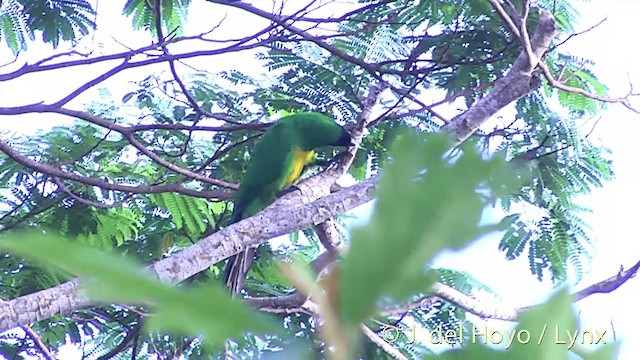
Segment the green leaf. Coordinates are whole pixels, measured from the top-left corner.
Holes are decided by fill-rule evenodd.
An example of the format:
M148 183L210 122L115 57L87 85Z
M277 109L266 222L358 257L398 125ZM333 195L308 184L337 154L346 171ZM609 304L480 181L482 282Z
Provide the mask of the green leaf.
M592 352L583 354L579 354L577 350L574 352L581 356L585 360L608 360L616 358L617 350L617 346L614 344L608 344L603 346Z
M544 304L535 307L521 316L519 325L513 330L504 330L483 328L475 330L477 335L471 338L470 345L464 349L449 351L431 358L446 359L569 359L569 350L584 359L608 360L615 358L616 346L612 344L604 346L593 352L584 350L581 341L581 331L577 329L576 318L572 310L572 299L566 290L561 290ZM481 334L485 329L489 332L497 330L501 333L504 339L502 344L506 349L495 350L483 345L485 341ZM509 338L513 339L510 345L506 345ZM572 347L571 336L576 340ZM489 338L486 343L492 342Z
M567 352L570 340L567 337L567 331L573 333L576 329L576 320L571 307L572 301L571 297L565 290L561 290L554 295L549 301L523 314L520 318L520 322L515 331L516 334L521 331L525 332L531 335L531 343L514 341L514 345L512 353L513 357L524 359L565 359L569 357ZM567 340L567 345L561 342Z
M180 35L186 19L188 5L190 4L190 0L158 0L162 2L160 10L162 23L166 36L169 31L175 31L176 35ZM155 12L155 2L150 3L142 0L128 0L124 6L123 13L128 16L132 16L132 23L134 30L142 29L149 30L156 35Z
M232 300L228 293L217 285L189 289L177 288L161 282L142 270L142 266L129 259L112 253L102 252L94 248L70 242L58 235L32 231L28 232L14 232L6 235L0 242L0 248L31 258L40 263L54 266L83 278L83 290L93 301L117 303L135 303L153 306L153 313L146 321L148 328L175 331L196 336L203 335L208 343L220 344L230 337L236 337L248 331L261 332L275 330L274 326L261 316L240 303Z
M450 156L451 142L447 137L436 135L425 137L406 132L392 147L390 163L385 167L379 184L377 205L370 223L366 226L354 229L352 233L352 247L342 262L341 299L344 320L352 324L357 324L373 313L377 299L388 296L400 300L427 287L433 279L428 276L426 264L440 250L462 248L472 240L496 228L495 226L479 226L482 210L485 204L479 192L494 194L486 185L498 178L502 184L514 183L503 160L498 157L485 162L472 147L464 147L462 154L456 160Z

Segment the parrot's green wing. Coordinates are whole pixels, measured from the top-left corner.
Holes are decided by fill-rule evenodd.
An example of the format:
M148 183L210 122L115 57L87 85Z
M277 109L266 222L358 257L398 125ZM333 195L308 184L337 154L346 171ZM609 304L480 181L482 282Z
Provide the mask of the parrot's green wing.
M268 132L264 134L253 155L250 163L234 200L234 210L229 223L234 223L244 218L251 217L272 203L276 198L279 191L283 189L294 167L295 151L295 140L294 135L286 124L276 123ZM232 294L240 293L244 285L245 278L254 259L255 248L248 248L243 252L229 259L225 275L226 283Z
M351 146L351 136L330 118L318 113L298 113L281 119L267 130L262 136L253 154L249 165L234 199L234 209L230 223L234 223L243 219L254 215L272 203L283 189L290 185L301 175L303 167L313 159L315 149L327 146ZM243 252L229 259L225 275L226 283L232 294L237 294L243 289L245 277L253 260L254 248L248 248Z
M294 166L295 133L291 131L290 126L281 126L287 124L276 123L262 138L256 148L238 191L234 200L234 210L231 220L231 224L244 218L252 216L266 207L274 201L280 191L285 187L287 179L290 175Z

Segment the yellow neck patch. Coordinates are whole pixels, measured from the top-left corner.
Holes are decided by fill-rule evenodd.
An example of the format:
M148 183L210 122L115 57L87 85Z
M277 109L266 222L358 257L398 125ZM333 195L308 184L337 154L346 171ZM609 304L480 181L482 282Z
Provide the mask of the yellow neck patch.
M299 178L305 165L311 162L314 156L314 151L304 151L300 149L295 149L293 159L293 165L291 173L287 179L285 184L285 188L289 186Z

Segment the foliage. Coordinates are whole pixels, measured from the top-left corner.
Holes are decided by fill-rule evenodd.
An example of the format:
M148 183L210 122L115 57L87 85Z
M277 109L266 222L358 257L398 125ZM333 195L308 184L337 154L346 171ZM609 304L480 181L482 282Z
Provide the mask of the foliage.
M155 0L153 3L141 0L127 0L122 13L132 16L132 21L133 29L137 30L142 29L151 31L155 34L157 34L156 18L155 14L157 10ZM181 29L184 25L186 14L186 10L191 0L160 0L159 5L162 23L165 29L172 33L172 35L181 35ZM154 4L154 8L150 8L150 4Z
M490 290L468 275L445 269L429 270L428 261L444 248L459 248L490 230L503 229L499 246L509 260L527 255L533 276L560 284L580 279L591 256L591 237L576 199L614 177L607 151L590 141L581 121L603 109L600 103L579 94L558 90L545 83L516 103L510 125L494 122L480 131L453 156L441 161L450 144L435 136L425 142L413 133L434 133L443 125L440 107L420 107L442 100L452 114L466 110L491 90L491 83L507 73L522 47L488 2L463 0L410 2L401 0L355 3L339 22L317 16L309 8L286 20L270 19L267 31L236 40L184 33L192 4L189 0L127 1L122 9L135 30L147 31L150 41L157 41L158 23L170 44L204 39L189 50L229 66L222 72L207 72L184 66L179 76L141 65L161 58L174 64L190 60L169 57L161 46L115 58L134 66L142 75L121 91L114 87L84 106L87 113L104 121L72 115L73 121L29 135L2 133L13 149L23 156L81 178L103 180L110 185L144 186L181 185L181 190L129 192L62 177L15 162L15 158L0 151L0 231L6 234L27 228L48 229L41 242L15 241L1 244L17 251L0 257L1 298L11 299L60 284L72 275L91 275L105 285L100 298L110 303L37 322L31 326L52 348L64 343L67 336L89 356L105 356L131 340L135 345L120 349L119 357L205 357L217 355L196 336L206 333L214 340L235 336L226 349L237 358L256 358L275 351L296 359L321 346L316 319L302 311L272 316L291 337L273 331L256 335L248 319L255 314L226 299L217 288L223 264L215 264L174 290L140 275L136 269L182 250L226 225L231 207L229 186L192 179L149 157L149 152L163 161L210 179L239 183L259 135L279 114L304 110L324 111L349 128L364 111L368 85L383 78L392 88L383 95L349 172L358 181L382 171L377 207L370 223L345 234L352 248L342 261L340 310L335 312L348 332L362 321L380 334L386 324L451 329L470 324L463 309L444 300L402 314L376 316L377 311L413 303L429 296L429 284L437 279L465 294ZM36 38L59 48L81 41L96 32L94 3L81 0L32 1L4 0L0 6L0 36L14 54L33 48ZM322 253L322 245L312 229L304 229L261 249L246 285L250 296L275 296L292 293L291 281L279 271L277 258L296 258L310 264ZM563 52L561 45L546 54L546 63L552 73L572 86L600 95L607 94L588 61ZM441 357L482 358L505 357L540 358L545 351L565 357L556 346L517 347L504 354L470 344L467 331L461 349L443 353ZM566 296L560 295L522 321L520 328L532 328L549 319L571 326ZM535 5L552 11L565 38L572 30L578 14L568 1L539 1ZM255 55L261 67L245 74L222 57L226 51L235 52L262 39L270 40L244 52L247 59ZM33 341L5 332L0 343L0 351L15 357L36 350ZM480 214L496 200L502 206L500 227L478 226ZM410 359L434 355L431 346L407 346L405 333L394 345ZM384 358L388 355L374 343L362 341L358 354L363 358ZM252 6L245 2L213 1L210 11L217 16L234 7ZM146 310L155 314L156 328L141 330ZM533 33L538 15L532 7L526 28ZM178 311L185 310L192 321L178 322ZM329 160L335 153L323 149L318 156ZM53 241L61 236L69 240L56 248ZM135 307L111 304L133 300ZM60 111L38 108L33 113ZM207 321L211 315L227 319ZM158 6L163 18L155 21ZM396 143L402 137L413 140Z
M374 313L372 308L381 294L389 307L388 294L397 302L416 292L424 292L428 275L423 265L434 253L453 246L462 246L495 226L479 226L482 206L515 184L504 183L505 178L518 179L500 157L484 162L471 146L461 150L462 154L451 154L449 140L440 136L425 137L407 134L397 141L390 154L392 160L383 171L376 211L368 225L353 230L351 250L343 261L340 294L342 314L337 314L347 328L357 332L357 324ZM177 289L152 279L139 272L140 266L130 260L66 240L54 234L11 232L0 244L3 248L64 270L84 278L83 288L92 299L112 303L152 304L153 314L144 318L148 330L163 329L169 332L203 337L202 344L213 342L217 344L244 331L270 329L255 321L256 317L229 298L217 285L190 289ZM574 328L571 312L566 310L569 298L564 296L525 316L519 328L538 333L543 325L553 324L565 328ZM566 350L554 342L547 341L540 347L514 346L512 354L528 354L532 351L555 352L558 359ZM412 222L430 215L435 218L418 227L396 222L380 221L376 217L405 212L405 221ZM433 318L413 313L416 323L434 328ZM432 193L427 191L433 183L449 185L439 187L443 192ZM440 279L456 279L455 274L441 270ZM405 346L399 348L409 354L418 355L416 348ZM396 282L395 277L414 277L416 281ZM440 315L451 312L450 304L440 307ZM488 350L471 347L467 350L470 355ZM386 241L390 236L408 243L401 246L396 242ZM450 327L453 318L441 322ZM398 187L404 189L400 197L397 192ZM402 251L406 254L392 255ZM380 266L381 261L389 267Z
M502 237L500 248L510 260L518 257L527 248L532 273L542 280L544 268L548 268L553 281L565 281L571 271L573 281L579 281L583 274L583 264L591 258L591 247L588 233L589 228L579 215L590 210L576 204L575 198L589 192L592 188L602 186L603 182L612 178L611 161L607 159L608 151L594 146L580 130L575 122L555 114L546 106L543 98L539 94L518 102L517 108L527 116L521 129L515 130L508 135L512 140L509 146L500 146L509 150L509 158L526 162L536 175L532 182L524 186L517 192L502 199L502 206L505 211L513 213L505 219L512 224ZM540 113L548 114L546 118L540 119Z
M481 359L519 359L523 358L530 359L544 358L557 359L570 359L565 349L567 345L559 346L564 341L570 341L551 335L550 329L574 329L576 322L575 316L570 310L571 298L564 290L558 292L546 303L532 310L521 317L519 325L512 331L512 335L522 334L522 341L516 339L507 352L500 349L491 349L480 344L486 339L479 339L466 349L449 351L439 356L433 356L428 358L451 359L464 359L468 358ZM615 346L607 345L592 353L586 354L585 359L611 359L615 354Z
M204 336L206 343L221 345L227 338L239 335L244 331L263 331L275 328L265 320L251 313L241 304L232 300L220 286L206 286L189 289L177 288L161 282L142 272L140 264L124 259L119 256L100 251L92 247L75 244L59 236L31 232L23 233L17 232L5 237L0 246L6 250L32 258L38 262L53 265L76 276L83 277L83 289L90 298L100 302L145 304L153 308L153 316L145 317L145 324L149 330L161 330L195 336Z
M44 43L49 43L56 47L62 42L75 40L89 34L95 27L95 10L90 2L85 0L28 0L6 0L0 6L0 37L4 37L6 43L11 50L16 53L27 48L28 40L34 40L36 32L40 34Z
M36 34L40 34L43 42L52 44L55 49L62 42L74 41L91 33L96 27L96 10L91 2L84 0L6 0L0 6L0 37L4 37L5 43L15 53L26 50L30 40L34 40ZM172 36L180 35L187 15L186 10L191 0L162 0L160 11L162 15L162 25ZM156 33L155 8L150 8L151 2L139 0L128 0L124 6L123 13L131 16L133 28L137 30L144 29Z
M451 145L446 138L433 136L425 140L406 134L390 153L391 159L380 181L377 207L367 228L353 230L351 249L342 262L341 290L343 315L348 324L358 324L372 314L375 302L382 297L390 297L396 300L401 300L421 289L428 289L431 283L424 267L439 249L458 249L487 232L496 229L493 225L478 227L482 210L500 189L488 187L487 180L491 178L507 178L508 168L496 157L491 163L483 163L473 147L462 149L463 154L454 156L450 152ZM479 192L484 192L485 200L480 196ZM506 188L512 184L505 183Z

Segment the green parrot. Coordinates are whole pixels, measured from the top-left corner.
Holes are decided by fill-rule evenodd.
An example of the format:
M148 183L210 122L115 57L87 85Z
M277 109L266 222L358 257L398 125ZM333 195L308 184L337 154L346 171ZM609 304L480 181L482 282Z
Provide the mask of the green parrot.
M315 150L327 146L353 146L352 139L349 133L327 116L313 112L304 112L284 117L272 125L262 136L253 153L246 172L239 186L234 199L234 208L230 220L231 224L254 215L274 202L280 192L293 184L300 176L304 167L315 159ZM245 280L254 256L255 248L250 248L242 253L230 258L225 272L226 284L230 290L231 294L239 294L243 288Z

